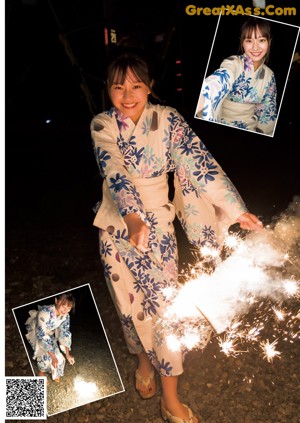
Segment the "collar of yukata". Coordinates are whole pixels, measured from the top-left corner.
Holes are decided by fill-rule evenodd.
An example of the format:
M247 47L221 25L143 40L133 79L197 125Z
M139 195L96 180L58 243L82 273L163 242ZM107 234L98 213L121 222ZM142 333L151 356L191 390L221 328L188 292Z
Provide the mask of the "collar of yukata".
M127 129L129 126L134 125L136 126L132 121L130 117L125 115L116 108L113 105L112 110L114 110L119 130L122 130L120 131ZM151 106L152 104L148 101L139 120L140 122L143 116Z
M251 58L245 53L243 53L242 57L244 57L244 70L247 71L251 71L255 72L259 71L260 72L265 62L265 58L263 58L263 60L259 67L255 70L254 68L254 64Z

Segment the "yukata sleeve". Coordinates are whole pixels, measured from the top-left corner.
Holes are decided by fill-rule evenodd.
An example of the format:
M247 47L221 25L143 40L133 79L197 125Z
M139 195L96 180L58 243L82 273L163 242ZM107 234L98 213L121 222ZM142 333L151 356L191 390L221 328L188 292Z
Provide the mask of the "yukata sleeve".
M223 101L230 91L236 78L237 67L235 57L230 57L222 62L220 68L216 70L204 80L200 93L197 107L196 116L206 120L219 122L222 116L222 105Z
M257 132L263 133L268 135L272 135L273 133L277 116L277 105L276 101L277 95L277 89L275 77L272 71L271 76L268 80L266 87L266 90L261 103L257 104L255 110L255 114L258 119L258 123L256 129Z
M102 177L106 180L113 201L120 215L123 217L131 213L137 213L142 220L148 224L145 209L131 176L128 171L118 144L123 142L120 133L114 128L111 117L104 114L96 116L92 121L91 126L91 132L96 160Z
M43 310L43 309L38 312L37 317L36 332L36 336L37 342L39 342L41 346L45 351L50 352L54 352L57 345L55 339L55 337L50 335L50 330L49 332L48 326L50 319L50 313L46 310Z
M183 196L191 197L191 194L199 199L203 198L213 205L214 209L221 219L228 222L228 226L236 222L237 218L243 213L247 211L245 204L237 190L226 174L203 143L186 122L178 113L175 112L170 114L170 130L172 134L172 154L176 169L176 173L182 190Z
M67 314L65 319L57 329L56 332L56 337L58 340L61 346L67 347L71 350L72 336L70 330L70 318L69 314Z

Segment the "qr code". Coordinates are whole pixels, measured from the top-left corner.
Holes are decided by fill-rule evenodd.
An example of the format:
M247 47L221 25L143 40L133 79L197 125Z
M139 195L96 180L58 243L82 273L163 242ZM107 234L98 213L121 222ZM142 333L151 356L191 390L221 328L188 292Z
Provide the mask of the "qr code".
M46 419L46 378L42 377L6 377L6 419L41 419L39 420Z

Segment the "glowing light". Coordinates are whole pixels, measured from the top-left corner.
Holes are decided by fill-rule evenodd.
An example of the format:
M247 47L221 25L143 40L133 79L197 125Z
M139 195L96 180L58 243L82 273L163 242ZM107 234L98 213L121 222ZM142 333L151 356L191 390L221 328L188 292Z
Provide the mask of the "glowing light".
M98 393L98 389L95 383L91 382L86 382L82 380L79 376L77 376L74 381L74 388L77 393L78 394L82 397L86 397L87 398L92 396L97 393Z
M215 258L219 256L219 252L216 248L212 248L205 246L201 248L200 251L202 255L202 256L207 257L211 257Z
M182 282L178 291L167 287L163 294L170 303L161 319L158 319L157 329L163 333L169 348L175 351L182 349L205 348L210 339L211 333L214 332L222 352L226 354L235 356L240 353L248 352L250 345L258 344L264 353L264 357L270 362L281 354L276 348L277 342L260 341L271 337L292 343L300 338L300 329L299 324L300 314L299 305L295 313L295 303L300 297L300 284L295 275L286 276L295 269L300 270L291 260L290 255L296 260L297 254L293 251L299 245L300 233L300 217L296 229L295 218L291 224L285 220L283 227L280 222L274 227L268 226L261 231L249 234L243 239L235 235L226 236L223 251L208 247L202 247L195 255L197 262L187 273L181 272ZM298 211L294 211L300 216L300 201L297 205ZM292 269L288 262L293 264Z
M182 343L186 348L191 349L195 348L199 343L200 339L198 334L197 333L193 331L188 331L190 332L186 332L182 338Z
M273 362L273 359L276 357L280 358L279 356L281 353L275 349L276 346L278 342L278 340L276 340L270 344L269 340L268 340L260 342L260 345L264 353L264 359L265 357L268 361L269 362Z
M273 310L277 319L277 320L282 321L285 319L286 313L282 310L279 309L274 306L275 307L272 307Z
M180 351L181 347L181 342L179 338L175 335L173 334L169 334L166 339L168 348L173 352Z
M237 340L227 339L225 340L219 340L219 346L220 344L221 351L225 353L225 355L229 356L230 355L235 354L235 349Z
M264 326L262 325L259 327L257 327L255 326L251 328L245 333L244 338L249 341L256 341L261 332L264 328ZM243 337L243 335L240 336Z
M290 281L285 281L284 286L284 288L286 293L291 296L295 296L298 292L298 286L296 282L294 281L288 280Z
M238 236L232 234L227 236L224 241L225 246L230 248L234 248L234 249L238 247L240 243L240 240Z
M170 286L168 287L164 287L166 288L162 289L162 293L166 298L167 300L171 300L175 295L177 291L176 291L175 287Z

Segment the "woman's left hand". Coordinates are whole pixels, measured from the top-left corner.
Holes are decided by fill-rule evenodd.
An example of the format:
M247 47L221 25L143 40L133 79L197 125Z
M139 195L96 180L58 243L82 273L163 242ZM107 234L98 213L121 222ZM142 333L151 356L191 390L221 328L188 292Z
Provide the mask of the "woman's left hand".
M250 230L259 230L263 228L263 223L254 215L250 213L246 212L239 216L239 218L235 221L239 223L241 228L243 229Z
M75 364L75 360L74 357L69 354L67 355L66 356L66 357L70 365L71 365Z

